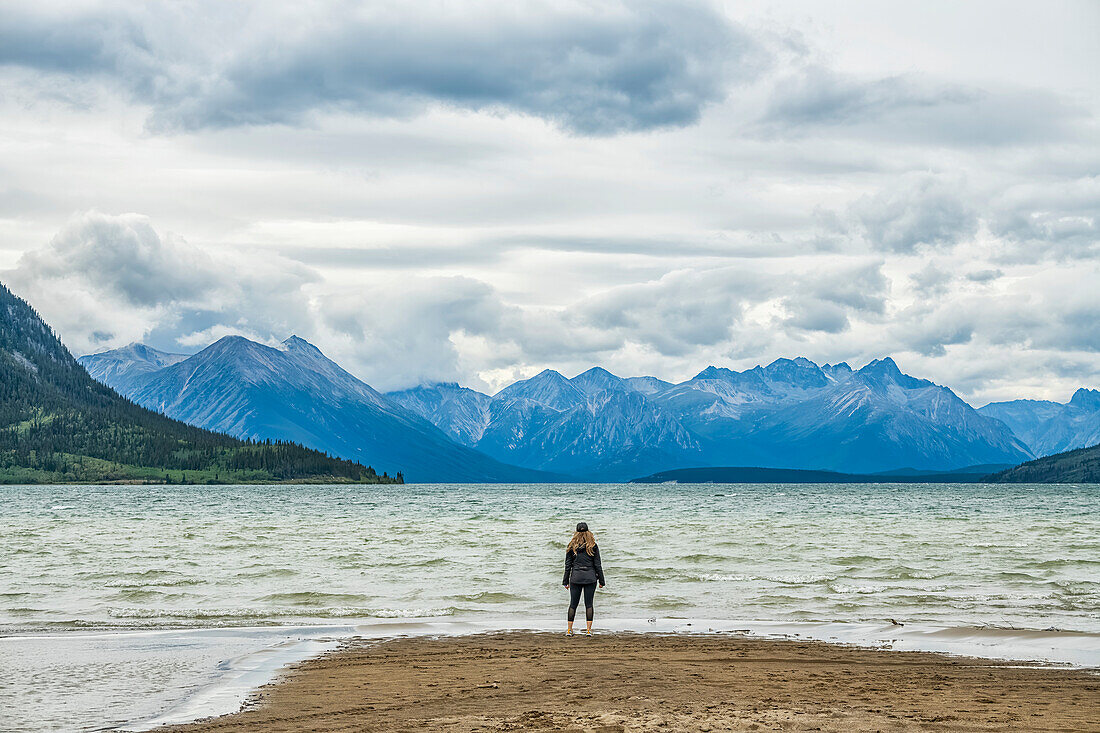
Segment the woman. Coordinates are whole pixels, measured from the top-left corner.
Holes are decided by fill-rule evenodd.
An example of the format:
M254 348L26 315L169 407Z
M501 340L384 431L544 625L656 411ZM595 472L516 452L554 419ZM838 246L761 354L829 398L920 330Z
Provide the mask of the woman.
M599 552L594 536L585 522L579 522L574 535L567 546L563 584L570 592L570 602L567 618L567 636L574 636L573 627L575 615L579 600L583 592L586 611L586 635L591 636L594 597L597 581L601 589L605 584Z

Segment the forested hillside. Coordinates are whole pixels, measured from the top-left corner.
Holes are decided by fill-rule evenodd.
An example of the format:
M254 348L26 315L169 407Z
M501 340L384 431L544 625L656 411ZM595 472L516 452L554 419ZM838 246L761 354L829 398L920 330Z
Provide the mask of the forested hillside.
M139 481L205 483L296 481L399 482L401 477L378 476L374 470L352 461L339 460L292 443L250 442L193 427L137 406L91 378L31 307L0 284L0 483Z
M990 476L987 480L992 482L1017 483L1095 483L1100 484L1100 445L1093 446L1057 454L1030 461Z

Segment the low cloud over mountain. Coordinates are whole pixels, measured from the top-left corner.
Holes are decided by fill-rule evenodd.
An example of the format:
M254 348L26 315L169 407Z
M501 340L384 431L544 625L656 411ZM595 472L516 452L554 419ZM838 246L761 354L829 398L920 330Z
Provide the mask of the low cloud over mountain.
M269 344L301 332L369 383L389 390L451 380L491 391L548 367L573 374L596 362L614 371L684 381L707 362L746 367L796 353L823 363L865 363L886 352L977 404L1023 397L1066 401L1078 386L1100 384L1100 234L1100 96L1095 8L1088 3L1036 6L977 0L961 15L919 5L863 6L796 2L783 12L757 2L465 3L187 3L51 2L9 2L0 18L0 121L6 141L0 199L0 272L51 320L72 350L82 353L141 341L169 352L190 351L231 333Z

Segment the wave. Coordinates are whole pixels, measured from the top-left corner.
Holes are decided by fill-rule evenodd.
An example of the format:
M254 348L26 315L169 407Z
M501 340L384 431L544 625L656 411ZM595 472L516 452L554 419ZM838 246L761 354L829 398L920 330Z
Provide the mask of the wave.
M830 561L832 564L851 565L858 565L881 562L888 559L870 555L848 555L835 558Z
M705 553L695 553L693 554L683 555L676 558L677 560L691 563L714 562L728 562L731 558L724 555L717 555Z
M1028 573L1017 571L999 571L994 577L1005 580L1046 581L1044 577Z
M171 587L200 585L207 584L206 580L195 578L184 577L176 579L146 580L139 582L124 579L105 581L101 587L108 588L133 589L147 587L151 586L156 587Z
M255 599L258 602L269 602L311 607L363 603L371 600L366 595L354 594L311 592L286 592L271 594Z
M1055 569L1088 565L1100 565L1100 560L1092 559L1078 559L1061 558L1027 563L1031 567L1046 569Z
M169 609L165 608L108 608L108 615L115 619L153 620L158 619L192 621L246 620L257 621L268 619L307 618L409 618L451 616L458 610L454 607L434 608L409 608L321 607L308 609L296 608L212 608L208 609L192 608ZM88 625L103 625L103 622L88 622Z
M671 596L655 596L647 601L645 606L652 610L672 610L686 608L692 605L689 601L683 598Z
M832 584L828 587L833 591L842 594L873 594L882 592L883 589L875 586L857 586L841 584Z
M836 576L816 574L775 574L777 575L763 576L760 579L770 582L783 585L809 585L826 583L837 579Z
M455 596L456 600L468 602L495 603L517 602L528 601L526 597L506 592L496 591L486 591L481 593Z
M249 572L237 572L234 577L240 578L291 577L299 574L300 571L292 568L276 567L265 568Z
M899 565L883 570L884 576L892 579L909 580L927 580L939 577L939 575L908 566L903 565Z
M112 598L113 600L137 602L148 601L169 601L177 599L182 599L189 596L182 594L170 594L155 590L140 588L127 588L118 591Z
M95 571L97 572L84 571L76 573L76 577L83 579L96 580L116 580L126 579L146 581L161 578L177 576L182 575L178 571L159 569L149 569L142 571Z
M704 574L696 577L699 580L705 582L742 582L755 580L755 576L738 574Z

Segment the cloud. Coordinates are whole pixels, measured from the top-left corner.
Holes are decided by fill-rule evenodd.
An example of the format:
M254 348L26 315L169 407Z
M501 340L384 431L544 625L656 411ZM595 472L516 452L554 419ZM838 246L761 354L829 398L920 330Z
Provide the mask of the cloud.
M320 296L315 303L316 322L309 336L320 341L334 358L345 359L358 374L382 389L412 386L423 382L467 380L452 336L457 333L473 336L489 336L498 341L509 320L516 317L515 310L504 305L495 291L485 283L466 277L409 277L398 282L385 279L367 283L363 287L330 289Z
M114 215L90 212L75 217L43 248L25 253L5 278L65 336L67 345L78 355L143 340L160 347L203 346L222 335L236 333L265 340L302 324L309 311L303 288L317 279L317 274L301 265L278 257L257 258L237 251L211 252L191 245L176 235L158 233L146 217L134 214Z
M706 271L676 271L650 282L619 286L575 304L568 310L574 318L594 328L616 334L621 344L627 341L643 344L664 355L679 356L703 346L713 345L729 339L742 317L745 307L770 295L772 281L741 268L722 268Z
M1016 245L1014 253L1017 258L1037 260L1047 255L1069 258L1088 258L1100 254L1100 177L1094 176L1065 181L1053 181L1021 184L1008 188L991 206L990 228L993 233Z
M924 144L979 147L1023 144L1073 139L1079 135L1078 124L1089 116L1086 110L1052 92L1009 85L987 88L939 80L928 75L906 74L874 78L860 78L811 64L776 82L766 107L756 125L764 135L841 135L864 139L901 141Z
M896 322L895 331L899 339L908 349L924 356L941 357L947 355L946 347L969 342L974 337L975 327L972 314L955 308L930 308L922 304L913 307L899 314Z
M844 266L831 270L821 270L791 278L788 284L792 293L782 300L788 315L784 322L798 330L834 334L847 330L850 325L849 315L858 314L862 317L882 315L885 307L885 299L889 284L882 272L882 262L853 266Z
M615 361L625 353L646 353L688 362L739 344L814 332L835 333L848 328L850 318L878 317L887 285L880 264L826 264L793 272L780 262L768 268L753 264L673 271L655 279L610 287L561 307L515 306L487 282L467 276L366 277L352 287L323 282L312 269L283 258L194 246L178 236L158 232L145 216L88 213L73 218L44 248L27 253L4 277L58 328L75 354L97 351L140 340L160 348L194 351L231 332L271 344L295 332L317 343L325 352L376 387L387 389L434 381L458 381L483 386L476 375L495 370ZM747 314L770 302L775 315Z
M910 280L919 292L929 295L941 295L948 292L950 283L955 279L952 274L938 266L933 262L928 262L926 266L919 271L910 275Z
M979 283L985 283L993 281L1003 276L1004 272L999 269L994 268L978 270L965 274L968 281Z
M900 310L891 321L891 331L900 345L917 353L932 356L943 356L948 346L974 342L974 358L982 358L981 349L1012 350L1021 358L1036 352L1100 353L1100 292L1092 284L1100 280L1100 264L1091 261L1061 268L1025 266L1010 276L1001 276L992 281L979 279L977 286L970 277L950 280L955 287L948 287L930 299L919 300Z
M525 3L356 3L335 1L302 5L265 4L252 9L213 1L178 7L97 4L80 11L50 13L30 3L6 8L0 28L0 63L84 79L104 80L151 109L148 125L152 130L193 130L244 125L301 124L313 111L342 110L382 117L415 115L434 104L466 110L532 115L581 135L603 135L692 124L706 105L722 100L731 85L758 78L770 58L757 40L707 5L693 2Z
M865 239L875 248L887 251L908 253L920 246L950 246L975 235L978 228L978 214L969 202L970 195L960 182L925 173L906 174L896 186L860 198L849 207L848 213Z

